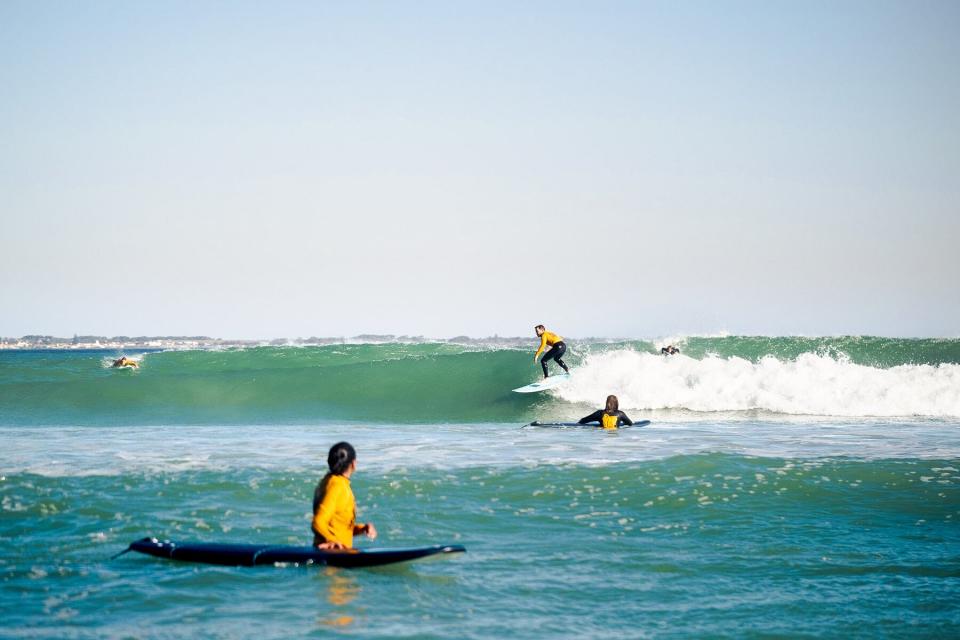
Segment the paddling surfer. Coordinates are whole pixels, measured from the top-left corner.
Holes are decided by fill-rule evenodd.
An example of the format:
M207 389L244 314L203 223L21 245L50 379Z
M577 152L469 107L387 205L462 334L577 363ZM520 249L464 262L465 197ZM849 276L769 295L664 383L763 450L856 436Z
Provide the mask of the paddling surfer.
M618 401L616 395L608 395L604 409L595 411L595 412L579 420L578 424L588 424L592 422L599 422L601 427L605 429L615 429L622 425L632 425L633 421L622 411L619 410Z

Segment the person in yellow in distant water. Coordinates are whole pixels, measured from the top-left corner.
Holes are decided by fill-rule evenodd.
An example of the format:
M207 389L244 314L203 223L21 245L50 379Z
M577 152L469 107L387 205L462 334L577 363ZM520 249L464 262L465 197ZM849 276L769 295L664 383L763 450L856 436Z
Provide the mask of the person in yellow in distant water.
M123 356L113 362L112 367L116 368L125 367L130 366L128 367L139 368L139 363L133 359Z
M599 422L601 427L605 429L615 429L622 425L633 425L632 421L624 412L619 410L618 403L618 398L614 395L609 395L606 400L605 409L597 411L579 420L579 424L588 424L592 422Z
M551 347L546 353L540 361L543 371L544 379L549 376L547 365L547 361L554 359L559 366L567 373L570 371L561 359L566 350L566 345L562 337L545 329L543 324L535 326L536 335L540 338L541 342L534 357L535 362L547 345Z
M377 531L372 523L356 524L356 504L349 480L356 469L356 451L348 442L340 442L332 446L328 455L329 471L316 487L314 495L312 528L314 535L314 546L322 550L347 550L353 548L353 535L365 535L372 539L377 538Z

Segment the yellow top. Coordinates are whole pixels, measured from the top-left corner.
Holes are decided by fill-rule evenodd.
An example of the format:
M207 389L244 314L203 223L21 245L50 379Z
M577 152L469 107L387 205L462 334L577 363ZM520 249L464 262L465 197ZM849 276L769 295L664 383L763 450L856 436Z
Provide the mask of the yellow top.
M315 509L312 527L314 533L321 537L327 542L339 542L348 548L352 548L353 537L356 517L355 499L350 484L349 479L341 475L331 475L327 481L324 494L320 503Z
M601 426L605 429L614 429L618 428L619 415L610 415L604 412L601 417Z
M547 346L552 346L558 342L563 341L563 338L558 335L548 331L544 331L541 335L541 343L534 357L535 361Z

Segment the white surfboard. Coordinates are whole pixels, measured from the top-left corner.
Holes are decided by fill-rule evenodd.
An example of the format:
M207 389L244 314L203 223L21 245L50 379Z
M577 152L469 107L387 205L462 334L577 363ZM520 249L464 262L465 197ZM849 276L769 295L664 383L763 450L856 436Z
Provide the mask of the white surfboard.
M550 376L543 380L519 388L513 389L514 392L523 393L532 393L542 391L553 388L569 380L570 378L570 374L560 374L558 375Z

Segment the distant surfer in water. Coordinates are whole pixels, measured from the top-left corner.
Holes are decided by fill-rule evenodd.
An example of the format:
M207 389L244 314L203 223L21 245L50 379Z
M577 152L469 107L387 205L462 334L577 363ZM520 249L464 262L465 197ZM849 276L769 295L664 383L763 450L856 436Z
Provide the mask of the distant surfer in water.
M680 350L672 344L661 348L661 354L666 355L672 355L680 353Z
M117 368L131 366L135 368L139 368L139 363L136 361L125 356L122 357L114 361L112 367Z
M329 449L328 460L329 471L318 484L314 492L312 529L314 534L314 546L322 550L343 550L353 548L353 535L365 535L372 539L377 538L377 531L372 523L356 524L356 504L349 480L356 469L356 451L348 442L339 442Z
M633 425L632 421L624 412L619 410L617 397L614 395L608 395L606 402L605 409L597 411L579 420L578 424L588 424L593 422L597 422L605 429L615 429L622 425Z
M540 338L541 342L539 347L534 357L535 362L547 345L551 347L546 353L540 361L543 371L544 379L549 376L547 365L547 361L554 359L557 364L568 374L569 370L561 358L567 349L562 337L546 330L543 324L535 326L536 335Z

